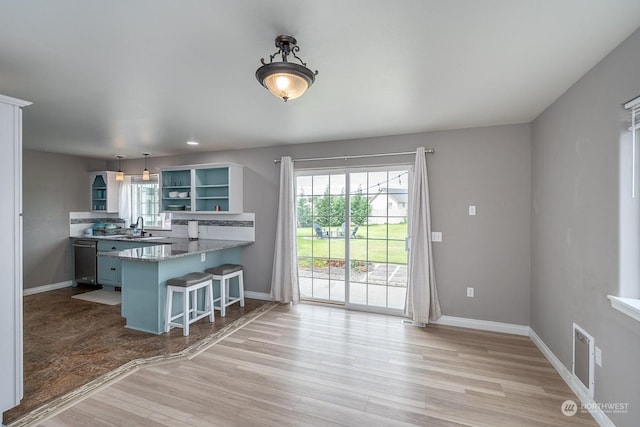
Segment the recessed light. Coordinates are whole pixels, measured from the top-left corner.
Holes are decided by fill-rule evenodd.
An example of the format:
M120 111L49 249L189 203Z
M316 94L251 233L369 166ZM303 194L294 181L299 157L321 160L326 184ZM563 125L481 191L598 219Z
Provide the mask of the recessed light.
M187 141L186 144L191 145L199 145L199 142L193 141Z

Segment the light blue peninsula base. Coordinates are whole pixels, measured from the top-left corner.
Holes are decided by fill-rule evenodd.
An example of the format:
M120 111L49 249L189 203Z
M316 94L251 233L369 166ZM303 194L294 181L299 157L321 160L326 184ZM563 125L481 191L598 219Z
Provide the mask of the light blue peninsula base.
M122 303L121 312L126 321L126 328L157 334L164 333L166 294L166 281L171 278L194 272L202 272L208 268L227 263L242 264L242 247L252 242L212 240L189 241L185 239L172 239L171 244L160 245L126 250L102 255L116 257L122 259ZM174 307L180 307L181 301L174 301Z

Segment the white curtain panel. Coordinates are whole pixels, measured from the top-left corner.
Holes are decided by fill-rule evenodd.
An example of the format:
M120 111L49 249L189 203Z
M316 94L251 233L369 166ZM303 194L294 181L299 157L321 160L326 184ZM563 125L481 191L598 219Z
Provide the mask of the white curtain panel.
M437 320L441 315L441 311L437 294L435 275L432 252L430 208L427 170L424 147L418 147L416 154L413 183L411 193L410 240L410 247L408 269L408 281L404 315L415 322L427 324L431 321Z
M125 176L124 181L120 183L118 205L118 209L119 217L125 220L124 226L126 229L129 225L131 220L132 215L131 196L131 189L132 185L131 176Z
M299 303L300 297L297 266L296 223L295 198L294 170L293 163L290 157L284 155L281 159L280 188L278 213L271 288L271 296L273 300L285 303Z

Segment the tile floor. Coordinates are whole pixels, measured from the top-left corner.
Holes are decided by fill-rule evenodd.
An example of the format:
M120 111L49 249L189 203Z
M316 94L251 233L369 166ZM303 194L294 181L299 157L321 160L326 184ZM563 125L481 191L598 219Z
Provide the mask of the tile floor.
M244 309L235 304L229 307L223 320L216 311L216 323L209 323L205 318L190 326L190 336L183 338L181 329L173 329L169 334L155 335L124 328L125 319L120 316L120 305L110 306L70 298L75 294L92 290L93 288L66 288L24 297L24 398L19 406L3 413L3 424L12 422L40 406L85 384L135 359L172 354L183 350L268 302L247 299Z

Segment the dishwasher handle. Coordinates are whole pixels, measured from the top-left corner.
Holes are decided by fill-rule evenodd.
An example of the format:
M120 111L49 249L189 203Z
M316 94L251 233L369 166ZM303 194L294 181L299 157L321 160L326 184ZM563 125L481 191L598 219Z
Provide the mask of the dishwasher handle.
M93 248L97 247L95 245L87 244L75 244L74 242L73 247L84 248Z

